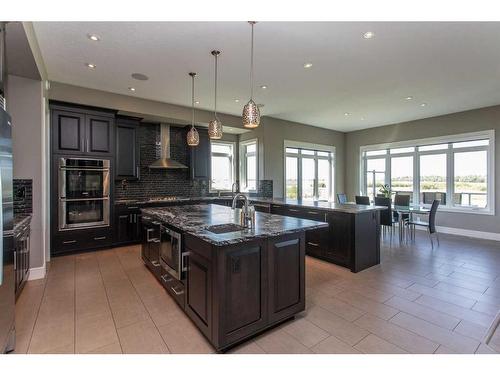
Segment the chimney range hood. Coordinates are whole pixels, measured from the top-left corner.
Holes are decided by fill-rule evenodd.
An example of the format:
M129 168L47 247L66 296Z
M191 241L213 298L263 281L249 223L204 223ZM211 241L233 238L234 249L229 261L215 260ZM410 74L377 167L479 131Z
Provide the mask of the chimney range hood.
M170 125L161 123L160 126L160 136L161 154L160 158L154 162L148 167L151 169L184 169L188 168L187 166L170 158Z

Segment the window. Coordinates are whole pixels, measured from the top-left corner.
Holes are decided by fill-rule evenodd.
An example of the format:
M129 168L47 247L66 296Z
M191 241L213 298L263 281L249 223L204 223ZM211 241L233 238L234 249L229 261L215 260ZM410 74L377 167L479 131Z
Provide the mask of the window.
M411 141L382 145L361 147L361 194L369 195L372 200L374 195L378 194L381 185L386 184L390 185L394 193L410 195L412 203L426 206L430 205L434 199L439 199L444 210L470 211L494 214L494 131L485 131L430 139Z
M284 142L296 147L285 147L285 197L290 199L323 200L331 200L333 195L334 163L334 148L326 146L304 144L300 145L295 142L289 141Z
M210 190L231 190L234 179L234 144L232 143L217 141L211 141L211 173Z
M257 185L258 175L257 171L258 165L258 158L257 154L258 146L257 140L252 140L240 143L240 191L257 191Z

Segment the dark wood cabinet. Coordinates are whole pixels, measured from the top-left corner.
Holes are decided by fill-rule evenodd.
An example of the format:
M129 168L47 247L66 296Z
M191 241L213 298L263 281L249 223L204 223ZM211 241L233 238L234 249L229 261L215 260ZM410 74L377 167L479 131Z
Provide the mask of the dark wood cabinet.
M269 288L268 292L269 298L269 307L268 318L270 323L280 321L305 309L305 285L304 280L305 256L304 235L301 236L293 235L270 239L267 246L268 258L268 271Z
M115 177L116 180L120 180L124 179L131 180L136 180L140 178L140 153L137 136L138 127L141 119L133 118L117 117L116 122L116 133L115 158L116 162Z
M111 246L113 242L113 236L111 227L101 227L89 229L84 229L59 232L53 236L51 246L51 255L60 255L78 251L82 251L103 248Z
M127 206L115 206L114 234L113 245L122 245L140 242L142 238L141 233L142 233L141 214L139 207Z
M319 221L328 222L330 227L307 231L305 247L307 255L314 256L351 269L352 272L357 272L380 263L380 232L379 211L364 211L354 213L338 211L331 211L300 206L272 203L271 208L271 213L280 215L296 217Z
M72 154L77 154L85 152L85 115L82 113L73 112L61 110L52 110L51 114L53 141L53 152Z
M210 141L207 129L198 128L199 138L199 145L194 147L190 147L190 171L191 179L206 179L210 178L210 170L211 166L210 159Z
M212 266L210 261L202 256L192 249L186 249L189 253L188 259L186 283L187 291L185 308L188 315L195 323L205 336L212 337L212 281Z
M114 129L114 111L96 109L62 103L51 103L52 143L52 152L57 154L78 155L104 155L109 156L113 151Z

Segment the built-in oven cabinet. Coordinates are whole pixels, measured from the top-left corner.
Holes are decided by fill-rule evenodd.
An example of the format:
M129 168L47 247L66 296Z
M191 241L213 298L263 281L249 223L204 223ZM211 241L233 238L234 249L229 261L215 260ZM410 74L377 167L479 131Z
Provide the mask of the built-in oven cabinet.
M114 113L109 111L88 109L76 106L55 104L51 104L52 142L52 153L72 155L112 155L114 148Z

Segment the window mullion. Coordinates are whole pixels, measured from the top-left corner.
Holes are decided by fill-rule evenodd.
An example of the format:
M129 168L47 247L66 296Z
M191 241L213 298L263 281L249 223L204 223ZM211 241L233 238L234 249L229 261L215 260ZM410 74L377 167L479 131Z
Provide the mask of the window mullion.
M446 204L447 207L452 207L453 205L454 183L454 155L452 147L452 146L451 142L447 151L447 188L447 192L448 198Z

